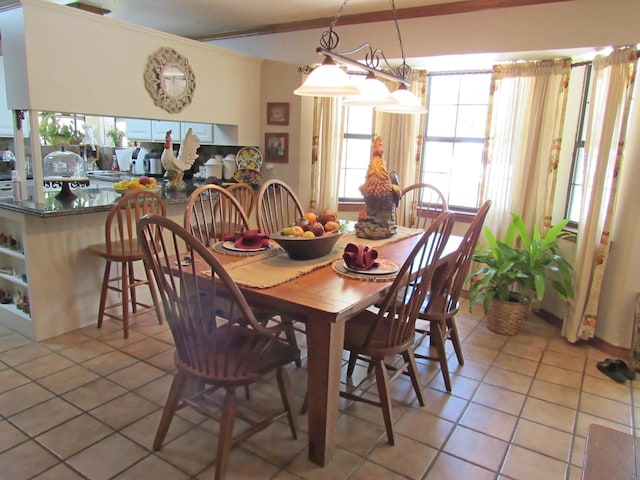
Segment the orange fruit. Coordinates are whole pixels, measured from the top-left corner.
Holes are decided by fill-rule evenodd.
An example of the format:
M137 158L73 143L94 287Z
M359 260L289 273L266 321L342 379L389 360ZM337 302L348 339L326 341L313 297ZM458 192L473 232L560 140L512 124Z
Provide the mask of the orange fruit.
M311 212L307 212L304 216L310 223L313 223L317 221L317 216L315 213Z
M339 229L339 225L337 222L333 221L329 221L324 225L325 231L332 231L337 230Z

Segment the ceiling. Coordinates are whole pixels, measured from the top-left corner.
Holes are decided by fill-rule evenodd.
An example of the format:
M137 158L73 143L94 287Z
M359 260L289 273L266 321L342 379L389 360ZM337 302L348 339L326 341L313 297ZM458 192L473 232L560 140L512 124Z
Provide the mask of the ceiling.
M355 0L279 0L275 1L261 0L83 0L79 2L72 0L46 0L59 4L81 4L80 8L87 9L94 7L110 11L106 15L111 18L143 26L171 34L202 40L258 33L269 33L327 27L343 4L348 2L339 21L339 25L368 22L376 18L391 19L391 2L395 2L399 18L404 18L466 12L478 10L564 1L569 0ZM0 10L20 4L18 0L0 0Z

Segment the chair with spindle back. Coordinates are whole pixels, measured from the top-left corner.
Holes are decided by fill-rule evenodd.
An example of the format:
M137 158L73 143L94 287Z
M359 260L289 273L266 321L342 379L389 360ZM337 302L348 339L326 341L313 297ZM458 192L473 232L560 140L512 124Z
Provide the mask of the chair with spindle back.
M426 229L428 226L439 214L448 209L447 202L443 194L439 189L432 185L424 183L420 183L409 186L402 190L402 194L396 212L396 224L406 227Z
M254 188L250 184L243 182L239 182L231 185L227 187L227 191L233 195L238 201L242 207L248 219L250 219L253 208L255 201L255 195Z

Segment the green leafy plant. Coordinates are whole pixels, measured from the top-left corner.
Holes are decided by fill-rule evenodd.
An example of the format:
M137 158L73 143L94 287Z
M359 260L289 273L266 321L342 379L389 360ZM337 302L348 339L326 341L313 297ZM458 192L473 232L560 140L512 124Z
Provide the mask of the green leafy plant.
M81 141L82 135L78 130L68 125L62 125L58 116L54 113L43 112L40 114L39 129L40 138L50 145L77 144Z
M114 125L105 132L105 136L111 139L115 147L122 147L122 140L126 133L120 130Z
M498 240L488 227L483 228L488 246L478 246L472 260L484 265L469 275L470 287L469 291L470 309L475 303L482 302L486 314L489 310L489 306L494 298L505 301L511 301L514 291L523 295L533 291L537 299L542 300L548 285L563 301L573 297L572 267L558 252L558 239L569 220L565 219L555 225L543 236L536 226L530 235L520 216L512 212L512 220L502 240Z

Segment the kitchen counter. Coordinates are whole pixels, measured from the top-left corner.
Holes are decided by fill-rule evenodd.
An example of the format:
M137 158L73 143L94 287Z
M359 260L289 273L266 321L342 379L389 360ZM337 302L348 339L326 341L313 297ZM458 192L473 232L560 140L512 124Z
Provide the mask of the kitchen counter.
M32 215L46 218L50 217L74 215L106 211L110 210L114 203L121 195L109 187L109 183L115 183L123 179L130 178L131 174L127 172L116 172L104 171L90 175L90 186L73 188L72 192L76 195L75 199L68 201L62 201L55 198L60 189L45 192L45 201L41 205L31 200L15 201L10 197L0 197L0 208L28 215ZM159 193L168 204L179 204L186 203L191 192L202 184L202 180L185 180L187 187L185 191L165 191L164 186ZM30 198L33 198L33 193L30 188ZM160 184L164 185L161 179Z

